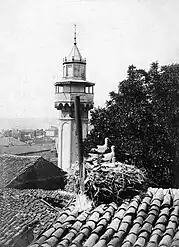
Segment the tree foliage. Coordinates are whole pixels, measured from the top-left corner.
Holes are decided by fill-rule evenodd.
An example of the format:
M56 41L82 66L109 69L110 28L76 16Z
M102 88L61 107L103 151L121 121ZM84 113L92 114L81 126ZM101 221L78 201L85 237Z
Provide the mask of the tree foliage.
M147 169L150 177L155 183L161 186L173 186L172 171L178 162L179 132L179 65L175 64L159 67L158 63L153 63L150 67L149 71L138 69L132 65L128 67L127 78L119 83L118 92L110 92L110 101L107 101L105 107L99 107L94 109L91 113L91 125L94 127L87 137L84 144L86 154L93 147L98 144L103 144L105 136L110 138L110 145L115 145L116 149L116 157L118 161L127 162L138 167L143 167Z

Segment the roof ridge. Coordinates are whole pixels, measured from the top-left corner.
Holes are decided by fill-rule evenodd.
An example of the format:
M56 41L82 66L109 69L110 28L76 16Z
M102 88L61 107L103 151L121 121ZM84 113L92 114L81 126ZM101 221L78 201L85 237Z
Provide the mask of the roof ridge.
M33 166L36 162L37 161L38 160L42 157L39 156L24 156L25 157L33 157L33 158L30 159L33 159L34 158L34 160L36 160L36 161L34 162L32 162L28 165L30 166L27 166L20 172L12 179L6 184L5 188L8 188L8 185L12 183L17 177L25 173L27 170L28 169ZM22 156L19 156L13 155L17 157L22 157ZM35 158L36 157L38 158L36 159Z

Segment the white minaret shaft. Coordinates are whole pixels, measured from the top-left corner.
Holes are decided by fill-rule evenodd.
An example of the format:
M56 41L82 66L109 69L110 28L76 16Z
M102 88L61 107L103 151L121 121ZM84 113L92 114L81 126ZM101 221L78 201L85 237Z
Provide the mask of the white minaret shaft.
M94 86L95 84L86 80L86 60L81 55L79 50L77 46L76 37L76 26L75 24L74 33L74 43L71 51L69 55L63 59L63 75L61 80L55 83L55 107L58 111L58 125L59 129L58 144L58 166L67 171L71 166L71 164L75 163L78 159L76 129L75 119L74 104L75 97L78 96L80 97L81 110L82 124L83 134L83 138L85 138L88 132L88 114L89 110L93 108L94 90Z

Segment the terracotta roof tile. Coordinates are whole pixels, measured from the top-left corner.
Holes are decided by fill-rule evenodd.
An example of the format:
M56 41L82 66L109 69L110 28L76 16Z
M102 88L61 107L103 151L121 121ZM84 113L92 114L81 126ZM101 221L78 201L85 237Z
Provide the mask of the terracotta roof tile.
M37 244L30 245L33 247L39 247L40 245L36 243Z
M99 239L99 235L93 232L84 244L83 246L86 247L93 247L95 244Z
M109 246L118 246L122 245L122 243L126 235L127 235L126 232L120 230L116 233L115 233L113 237L110 241L108 245Z
M56 192L51 192L40 190L19 190L7 188L0 190L0 246L10 246L18 240L18 239L29 227L33 226L33 233L35 237L40 233L50 226L55 219L59 213L59 210L58 210L43 200L37 197L40 195L46 194L52 195L50 194ZM45 230L44 234L46 237L42 235L39 239L37 243L41 244L45 242L50 237Z
M97 234L99 236L103 235L106 229L107 224L107 220L105 223L106 224L99 223L98 226L91 232Z
M101 235L103 236L98 239L100 240L105 240L105 243L108 243L111 239L115 232L115 230L110 228L108 229L107 229L103 235Z
M168 216L169 214L169 209L170 208L166 207L162 209L161 210L159 214L159 217L162 215Z
M174 236L173 239L171 246L175 247L173 246L179 246L179 228L177 228Z
M58 238L54 237L56 236L51 236L47 241L46 239L46 243L47 243L51 246L55 246L58 242Z
M126 237L124 241L122 246L128 246L132 245L136 242L137 238L137 234L131 233L129 233Z
M52 234L53 233L55 232L55 228L51 227L53 228L51 228L42 234L42 236L46 237L46 239L50 237Z
M62 226L61 227L57 229L57 230L53 232L53 236L58 237L56 238L60 238L62 235L64 231L64 227L63 229Z
M162 235L166 228L166 225L162 223L163 224L158 223L160 224L157 223L153 229L153 233L152 234L156 233L154 234L158 234Z
M179 245L179 240L174 240L171 245L171 247L178 247Z
M44 247L52 247L47 243L45 243L40 246Z
M171 216L178 216L179 212L179 206L175 206L171 209L173 209L171 213Z
M46 238L43 234L36 242L37 244L41 244L44 243L47 238L47 236Z
M169 235L165 235L162 239L159 244L160 247L170 247L172 242L172 237Z
M119 228L119 226L121 222L122 221L118 218L114 218L110 224L108 228L109 228L113 229L116 233Z
M102 240L98 240L100 241L93 246L95 247L102 247L106 246L106 241L104 239L100 239Z
M130 233L133 234L137 235L139 231L141 228L141 224L137 223L133 224L133 225L130 230L129 235Z
M175 189L165 189L149 188L146 194L136 196L132 199L124 202L119 206L114 203L106 205L103 204L93 210L83 211L76 211L74 206L69 210L64 210L49 229L56 229L46 239L42 239L44 233L34 242L41 245L46 243L52 247L77 247L81 246L90 247L113 247L117 246L126 247L133 247L131 246L141 247L145 246L150 247L158 246L163 247L174 246L176 247L179 242L179 190Z
M149 240L147 247L148 246L152 246L153 244L158 245L159 241L160 241L162 232L158 234L153 234Z
M138 237L138 238L134 245L132 246L137 247L144 247L146 244L146 238L142 237Z
M171 203L171 199L172 199L170 194L168 192L164 197L161 207L168 207L166 206L170 207Z

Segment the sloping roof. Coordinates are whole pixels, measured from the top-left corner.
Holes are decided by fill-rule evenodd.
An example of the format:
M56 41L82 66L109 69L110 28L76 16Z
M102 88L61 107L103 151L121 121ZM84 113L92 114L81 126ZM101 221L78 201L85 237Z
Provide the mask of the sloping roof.
M55 85L62 85L60 86L65 85L75 84L77 85L78 83L83 84L81 83L86 84L84 85L88 87L90 86L94 86L95 84L95 83L80 79L74 78L63 78L59 81L55 82L54 86Z
M20 174L21 174L26 171L25 170L33 165L41 157L37 156L19 156L3 154L4 155L0 155L0 188L1 188L5 187L8 183Z
M39 193L42 196L48 195L49 191L35 190L22 190L8 189L0 190L0 246L5 247L10 247L17 239L18 241L19 236L25 232L29 226L33 227L33 231L34 237L46 228L46 227L51 225L58 213L58 210L54 208L49 204L44 201L44 200L39 198Z
M4 137L1 137L0 140L0 146L8 146L9 144L8 140Z
M45 131L54 131L58 130L58 127L56 126L50 126L50 127L44 130Z
M6 187L20 189L28 189L32 188L45 189L52 189L50 190L59 189L64 189L64 188L66 184L66 175L67 173L53 163L44 158L40 157L34 164L33 166L27 168L24 172L20 174L9 183Z
M69 55L68 56L68 61L72 61L73 58L75 61L79 61L83 58L82 57L78 48L76 44L75 43Z
M7 154L11 154L18 155L22 154L35 153L49 151L51 148L50 144L49 146L33 145L32 146L28 145L26 146L14 146L4 147L0 147L0 154L6 153Z
M13 137L6 137L4 138L8 141L9 145L19 146L23 146L27 144L26 143L19 140Z
M142 195L136 195L133 199L124 201L119 207L114 202L107 205L103 204L93 209L86 210L81 212L72 205L63 211L51 227L40 235L31 247L37 247L41 246L46 247L65 247L69 246L74 247L82 246L87 247L113 247L117 246L124 247L141 247L145 246L148 247L161 246L159 247L179 246L179 190L175 189L167 189L149 188L146 194Z
M36 130L34 129L20 129L20 132L27 133L32 133ZM27 122L27 119L26 120Z

